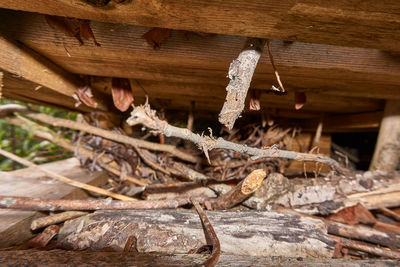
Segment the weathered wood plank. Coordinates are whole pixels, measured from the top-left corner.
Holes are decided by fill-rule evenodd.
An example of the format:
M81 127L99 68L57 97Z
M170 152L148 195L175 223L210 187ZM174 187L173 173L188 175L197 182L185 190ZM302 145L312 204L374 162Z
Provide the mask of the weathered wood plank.
M357 0L328 2L317 0L278 1L280 0L266 1L259 0L250 2L241 0L235 0L223 2L194 0L190 1L130 1L120 4L113 1L107 6L101 8L93 6L81 0L39 0L35 1L13 0L3 0L0 4L2 8L28 11L61 16L71 16L79 18L109 22L196 31L264 38L301 41L315 43L323 43L348 46L371 47L387 50L399 51L400 35L400 3L393 1L365 1L361 4Z
M143 253L109 252L103 251L99 252L89 251L76 251L54 250L47 251L33 250L21 250L17 251L0 251L0 261L10 266L59 266L63 265L76 266L80 265L93 266L143 266L154 267L163 266L167 267L196 266L204 262L208 256L207 254L175 254ZM293 266L326 267L330 266L341 267L376 267L374 266L389 267L396 266L399 262L395 260L383 260L371 259L365 260L343 259L321 259L301 258L265 257L222 254L216 266L221 267L263 266Z
M103 45L99 47L89 44L80 47L76 40L50 28L42 15L29 13L1 10L3 21L0 30L25 44L58 64L70 72L90 75L176 82L225 85L229 82L226 77L230 62L235 58L242 48L246 38L223 35L217 35L207 39L192 35L188 41L183 32L176 31L164 42L160 50L154 51L142 37L149 28L125 25L95 22L91 23L96 39ZM285 86L291 91L298 90L338 95L392 99L400 97L400 59L394 55L375 49L354 48L325 45L298 43L286 44L280 41L273 41L271 45L277 67ZM261 58L251 84L251 88L268 89L276 83L268 56L265 52Z
M0 195L5 196L14 196L37 197L55 199L65 198L68 199L77 199L86 197L87 195L84 191L53 180L49 178L44 174L31 168L27 168L11 172L4 172L0 173ZM33 234L30 230L30 224L33 219L41 215L37 212L14 210L0 210L0 247L6 247L18 244L23 242L30 238ZM92 173L79 167L80 163L75 157L69 159L41 165L47 169L61 173L75 180L95 185L100 185L106 182L107 176L102 172L96 172Z
M75 219L64 226L59 233L58 240L62 247L82 250L87 249L98 250L108 246L118 250L123 250L127 239L132 235L137 239L136 248L138 252L185 253L192 249L200 247L206 242L198 215L194 211L178 209L179 210L103 211ZM285 214L272 212L242 211L208 211L207 215L216 233L221 244L221 253L237 255L280 256L314 257L319 258L333 257L333 242L327 234L325 225L319 220L297 216L289 216Z

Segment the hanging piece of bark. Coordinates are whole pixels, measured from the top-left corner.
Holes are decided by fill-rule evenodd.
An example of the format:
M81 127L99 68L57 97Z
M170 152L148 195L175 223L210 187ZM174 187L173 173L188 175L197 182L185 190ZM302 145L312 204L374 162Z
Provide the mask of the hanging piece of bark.
M228 75L230 82L226 88L227 94L225 102L219 115L219 122L224 125L229 129L232 129L237 118L239 118L245 106L245 101L250 84L259 59L261 55L266 42L265 40L256 38L247 38L246 43L244 48L237 58L230 65Z
M112 94L113 102L116 108L118 108L120 111L125 112L130 106L133 103L134 99L132 92L132 90L130 84L129 79L123 78L112 78L112 86L111 90Z
M136 248L140 253L147 252L172 253L185 253L206 244L202 227L198 217L194 211L178 209L172 210L99 211L87 216L80 217L64 225L58 236L59 244L64 248L81 250L86 249L99 250L106 247L110 247L118 251L122 251L128 238L133 235L137 238ZM226 211L220 212L208 210L207 215L213 226L221 244L221 252L236 255L278 256L291 257L306 257L329 258L333 256L334 244L331 238L327 235L325 225L319 220L294 215L271 212L241 211L242 212Z
M148 103L144 104L146 105L136 106L127 121L130 126L141 124L151 129L158 131L168 137L175 137L191 141L197 145L202 150L209 161L208 151L216 148L232 150L241 153L251 155L253 160L255 159L271 157L272 158L283 158L301 161L310 161L323 163L328 165L336 171L343 174L348 173L348 171L337 162L334 160L324 155L316 154L301 153L292 151L282 150L270 148L264 149L260 149L228 141L220 137L217 139L212 136L205 136L196 134L185 128L180 128L167 124L169 123L158 118L155 111L151 109Z

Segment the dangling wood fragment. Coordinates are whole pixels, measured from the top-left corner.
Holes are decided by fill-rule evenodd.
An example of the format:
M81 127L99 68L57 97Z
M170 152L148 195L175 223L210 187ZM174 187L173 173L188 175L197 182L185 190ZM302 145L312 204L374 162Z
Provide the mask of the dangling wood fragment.
M131 87L130 84L129 79L123 78L112 78L112 88L111 90L114 104L116 108L123 112L125 112L130 106L134 100Z
M237 58L230 65L228 76L230 81L227 87L226 86L227 94L226 99L222 109L219 115L219 122L231 130L232 129L237 118L239 118L245 106L245 101L250 84L259 59L262 53L266 40L255 38L247 38L246 43L244 48Z

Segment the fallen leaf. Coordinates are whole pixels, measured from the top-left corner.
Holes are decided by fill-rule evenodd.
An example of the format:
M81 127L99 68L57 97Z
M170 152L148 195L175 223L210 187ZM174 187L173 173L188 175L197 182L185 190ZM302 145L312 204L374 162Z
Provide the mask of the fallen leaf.
M169 37L171 33L171 29L161 28L153 28L147 32L142 36L147 42L150 45L156 50L160 49L162 42Z
M327 217L327 219L337 222L348 224L352 225L360 223L369 224L375 224L377 221L370 211L367 209L361 204L358 204L353 206L345 208L341 210L335 214L333 214Z
M116 108L123 112L127 110L128 110L134 99L131 88L130 84L129 79L123 78L112 78L112 91L111 89L114 104Z
M302 108L306 102L306 94L303 92L295 92L295 109L298 110Z
M94 101L92 92L90 87L88 86L82 86L84 87L80 87L75 90L75 94L73 96L77 101L76 106L79 106L80 102L81 102L90 107L95 108L99 105L96 103L98 102Z
M250 93L250 101L249 105L250 110L260 110L261 106L260 105L260 101L261 93L263 93L259 90L251 90Z
M90 21L86 20L80 20L80 33L81 37L87 40L93 39L94 44L97 46L101 46L100 43L97 42L92 30L90 26Z

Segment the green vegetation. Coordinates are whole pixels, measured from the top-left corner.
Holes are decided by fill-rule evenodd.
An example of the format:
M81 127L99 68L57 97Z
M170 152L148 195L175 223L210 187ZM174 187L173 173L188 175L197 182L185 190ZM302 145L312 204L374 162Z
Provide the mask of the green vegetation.
M40 139L20 128L12 125L1 119L0 120L0 147L5 150L15 154L38 164L54 161L70 157L71 153L45 140ZM77 113L63 111L53 108L24 103L23 102L5 99L1 99L0 102L1 105L10 103L14 103L26 106L36 111L58 117L76 120ZM10 160L10 159L0 156L0 171L9 171L15 169L23 168L23 166ZM56 132L58 130L53 128Z

